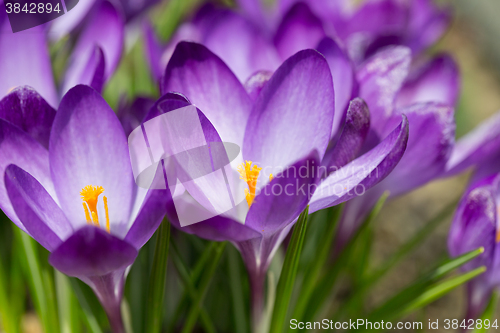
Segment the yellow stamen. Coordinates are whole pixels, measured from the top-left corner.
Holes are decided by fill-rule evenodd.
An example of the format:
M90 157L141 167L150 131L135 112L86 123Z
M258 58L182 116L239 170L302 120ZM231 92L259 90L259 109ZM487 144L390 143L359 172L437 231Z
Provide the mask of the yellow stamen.
M270 174L269 179L269 181L272 181L274 178L273 174Z
M497 243L500 242L500 230L498 231L497 232L496 237L496 241Z
M88 208L85 202L82 202L85 213L87 224L92 224L92 222Z
M92 212L91 215L92 213L92 218L94 225L99 227L99 222L98 217L96 212Z
M248 189L245 189L245 193L247 202L249 207L250 207L254 200L255 196L257 181L260 172L262 168L256 165L252 165L252 161L246 161L237 167L238 171L240 174L240 179L244 180L248 184Z
M107 202L107 197L105 196L103 196L103 200L104 204L106 219L106 229L108 232L108 233L110 232L109 215L108 207Z
M99 221L97 209L98 198L100 194L104 192L104 188L101 186L96 186L88 185L84 187L80 193L82 199L86 218L88 225L92 223L96 226L100 226ZM106 216L106 228L108 232L110 231L109 220L109 215L107 203L107 199L104 195L103 199Z

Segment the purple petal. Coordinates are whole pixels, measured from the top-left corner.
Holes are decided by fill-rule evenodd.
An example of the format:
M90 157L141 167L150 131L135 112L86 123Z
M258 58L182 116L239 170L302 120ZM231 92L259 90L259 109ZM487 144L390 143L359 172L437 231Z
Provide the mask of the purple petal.
M94 74L100 67L99 54L95 54L96 46L100 47L104 54L105 71L103 81L107 80L115 70L120 59L123 46L124 36L124 24L123 19L120 14L110 2L105 1L100 4L98 9L87 24L79 38L78 42L73 51L69 66L65 75L63 92L67 91L72 87L78 84L91 84Z
M229 10L223 12L213 24L205 37L203 44L220 57L228 66L242 83L254 73L261 70L273 71L277 69L281 62L275 47L271 42L267 40L259 30L242 17Z
M5 20L0 28L0 53L1 57L0 66L0 72L2 76L0 82L0 98L7 95L14 87L28 85L32 87L52 106L56 106L59 103L53 76L47 44L46 34L43 28L39 27L35 27L24 32L13 33L5 30L10 29L8 20Z
M322 23L311 11L307 5L303 3L297 3L292 7L284 17L275 35L274 41L279 54L282 59L287 59L299 51L306 49L312 49L316 47L321 39L325 36L325 32L323 28Z
M10 165L5 172L5 186L14 209L17 215L30 235L38 242L48 250L52 251L62 243L62 239L66 239L73 231L73 229L63 212L50 195L36 179L28 173L15 165Z
M170 198L168 191L164 190L150 190L140 210L138 215L132 225L125 238L126 241L135 246L135 248L139 250L151 237L157 229L166 213L167 203Z
M97 91L101 93L105 82L105 58L103 50L97 46L95 52L95 56L92 56L88 63L92 63L92 66L87 66L87 68L94 68L93 76L90 85L93 88Z
M405 151L408 138L408 120L404 115L401 124L385 139L374 148L365 154L331 174L322 182L314 194L311 200L309 209L311 213L318 210L339 204L362 194L385 178L395 167L401 159Z
M103 195L108 199L109 214L112 232L123 237L127 230L123 229L128 223L133 193L133 179L127 142L124 132L118 119L113 111L96 91L87 86L79 85L72 89L63 97L54 122L50 140L50 164L51 172L61 206L75 228L86 224L80 192L86 185L101 186L105 189Z
M249 77L247 81L245 83L245 88L252 100L253 101L255 101L259 95L262 90L262 89L272 76L273 73L269 71L261 71L257 72L253 75Z
M334 112L334 95L331 75L326 61L320 54L312 50L307 50L299 52L287 60L274 74L262 90L256 101L246 128L243 149L243 158L253 161L266 169L270 173L277 174L285 168L308 155L313 150L318 151L321 160L327 147L331 131Z
M400 107L417 103L430 102L442 103L452 106L457 104L460 88L460 76L458 68L456 64L452 58L446 55L440 55L424 65L411 72L407 80L398 95L396 101L396 106Z
M409 138L405 154L399 163L390 175L383 181L385 189L390 191L392 197L414 189L441 175L450 156L454 145L455 128L454 113L453 108L445 105L432 103L414 105L406 108L397 110L397 113L404 114L408 117L409 125ZM388 122L389 128L391 123L395 123L399 118L396 114L393 120Z
M342 123L343 123L349 102L357 93L358 88L355 73L354 66L345 51L333 39L326 37L320 41L316 49L326 58L333 78L335 95L335 113L332 131L332 138L338 132Z
M473 165L481 165L490 158L496 156L497 152L500 147L500 112L499 112L481 124L473 130L458 140L454 147L446 167L446 176L450 176L461 172ZM496 172L500 171L498 168Z
M146 24L143 30L145 47L145 51L146 59L148 63L150 70L154 78L159 82L163 73L164 66L162 66L161 57L162 59L163 48L160 42L155 34L154 30L152 26L148 24Z
M269 237L280 231L291 223L296 220L300 213L303 211L317 186L317 175L315 171L320 162L317 152L313 151L309 156L297 162L289 167L281 173L277 174L272 181L262 188L255 198L246 217L245 225L254 229L263 235L264 238Z
M35 90L27 86L17 88L0 101L0 117L19 127L39 142L48 149L50 132L51 128L56 112Z
M451 21L451 12L450 8L439 9L433 2L433 0L414 0L411 3L408 27L409 33L409 39L408 44L415 53L419 52L435 43L443 34L445 32Z
M2 175L9 164L16 164L28 172L41 183L47 189L51 196L55 196L55 192L50 175L49 164L49 158L47 150L34 139L19 128L0 118L0 150L2 158L0 160L0 175ZM26 231L16 214L9 200L4 184L4 177L0 176L0 207L9 218L20 228L24 231Z
M322 164L329 170L336 170L350 162L356 157L361 150L370 128L370 114L366 104L361 98L356 98L350 102L350 103L345 124L342 129L340 136L335 145L328 149L323 159Z
M184 232L197 235L199 237L216 241L227 241L238 242L261 237L260 233L249 227L232 219L221 216L216 216L207 220L197 223L182 227L180 225L173 203L168 211L169 219L173 226Z
M140 126L143 120L148 112L155 102L153 99L145 97L137 97L131 105L127 105L119 108L118 113L118 117L124 129L126 137L137 127Z
M396 95L400 89L408 73L411 57L411 53L409 49L405 47L393 47L378 53L367 61L358 72L357 76L360 87L359 96L364 99L370 109L371 119L371 126L380 137L383 131L386 121L393 113L394 102Z
M137 250L130 244L116 237L97 227L91 226L85 226L77 231L57 248L49 257L49 263L57 269L68 276L81 277L103 276L116 270L123 269L132 264L137 256Z
M244 132L251 107L251 100L244 88L236 77L222 61L205 47L195 43L182 42L177 45L176 49L169 62L162 83L162 92L174 91L182 93L206 115L224 141L230 142L242 146Z

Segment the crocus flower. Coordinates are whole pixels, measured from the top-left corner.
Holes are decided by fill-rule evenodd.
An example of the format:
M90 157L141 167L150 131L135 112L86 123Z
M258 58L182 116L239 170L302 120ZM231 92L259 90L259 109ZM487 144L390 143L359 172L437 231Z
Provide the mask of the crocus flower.
M109 79L116 68L121 57L124 37L124 23L120 13L110 2L103 1L88 18L77 39L68 60L68 65L63 74L61 87L56 87L48 51L48 40L50 35L46 26L39 26L13 34L4 11L0 16L5 18L0 20L0 56L3 60L0 64L0 71L2 75L0 82L0 99L18 86L30 85L53 107L56 107L64 93L77 84L85 84L90 85L97 90L101 91L105 83Z
M481 316L491 296L494 289L500 286L500 275L498 262L500 234L499 229L499 208L498 197L500 189L500 174L496 173L472 183L462 198L453 219L448 239L448 248L451 256L457 256L476 249L480 247L484 247L484 252L476 258L464 265L461 269L468 271L486 265L486 272L468 283L468 306L466 318L475 319Z
M352 161L352 151L357 151L369 128L369 116L365 103L358 99L352 102L343 131L336 144L341 169L324 179L319 176L317 171L330 140L334 113L334 105L332 81L327 61L315 50L306 50L299 52L284 62L267 81L258 81L244 87L223 61L203 46L195 43L181 42L177 46L166 69L162 84L162 92L181 92L206 116L217 135L217 141L232 142L241 147L243 163L239 169L244 187L240 192L246 194L246 200L237 208L244 208L243 213L223 214L195 224L181 227L173 209L169 212L172 223L186 232L217 241L229 240L239 249L247 267L253 292L254 315L258 316L262 308L262 290L266 271L273 255L305 207L309 205L312 212L344 202L359 194L355 189L372 187L387 175L399 161L406 147L408 124L406 118L400 115L392 129L387 128L387 136L381 143L359 158ZM199 184L200 188L210 202L217 203L222 192L211 190L210 186ZM171 101L177 108L180 103L177 99ZM273 190L277 188L288 189L288 192ZM292 171L304 170L302 175ZM162 101L164 110L167 101Z
M387 178L364 195L354 199L346 204L339 226L336 245L340 248L347 242L365 218L383 192L389 191L391 198L411 191L433 180L459 173L475 165L480 165L491 157L500 147L500 133L498 125L498 115L481 126L455 143L455 132L454 109L459 93L459 74L456 64L449 56L441 55L418 67L411 68L411 53L405 47L394 47L378 53L364 63L356 73L359 86L359 95L366 101L371 113L371 132L366 140L364 150L374 145L380 138L379 132L391 123L391 117L395 114L404 113L409 119L410 132L407 149L401 161Z
M243 12L255 25L263 28L275 34L274 40L276 45L287 45L286 48L290 48L289 40L294 36L294 41L290 44L303 48L311 48L326 35L330 36L335 35L345 44L354 60L359 61L364 59L373 54L381 48L390 45L401 45L410 47L413 53L417 54L433 44L442 36L449 24L451 17L451 12L449 8L440 8L431 0L410 0L406 1L392 0L373 0L363 1L361 5L357 5L350 1L281 0L273 7L263 10L260 0L237 0Z
M165 191L140 189L134 184L126 137L117 117L98 92L87 86L80 85L71 89L63 98L54 119L48 140L48 151L39 141L47 143L47 133L37 133L37 121L19 122L12 116L13 122L0 118L0 143L2 176L0 182L0 207L15 224L51 252L49 259L50 264L63 273L81 279L93 289L107 313L113 332L124 332L120 311L120 306L125 278L129 266L133 263L138 251L152 235L164 216L167 197ZM24 101L35 107L39 95L31 94ZM7 97L0 103L3 110L16 95ZM33 110L33 114L40 116L42 110ZM38 136L39 142L33 137Z

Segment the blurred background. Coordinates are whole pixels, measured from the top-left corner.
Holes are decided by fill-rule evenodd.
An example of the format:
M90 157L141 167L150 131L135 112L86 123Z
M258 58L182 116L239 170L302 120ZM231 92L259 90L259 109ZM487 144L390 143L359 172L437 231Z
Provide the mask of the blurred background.
M462 136L500 109L500 22L496 14L500 12L500 0L455 0L449 2L455 9L455 17L451 27L443 38L430 52L449 52L459 65L462 77L462 87L459 105L456 111L457 137ZM434 182L388 203L374 225L374 240L373 263L381 262L388 257L449 204L458 199L466 187L470 172L456 177ZM370 300L375 304L416 278L419 274L428 269L429 262L447 254L447 240L452 214L449 214L440 224L432 235L411 255L392 271L388 277L379 283ZM466 305L466 288L459 288L446 296L438 300L426 308L423 318L446 319L462 318ZM496 318L500 318L498 309ZM448 331L441 328L442 332Z

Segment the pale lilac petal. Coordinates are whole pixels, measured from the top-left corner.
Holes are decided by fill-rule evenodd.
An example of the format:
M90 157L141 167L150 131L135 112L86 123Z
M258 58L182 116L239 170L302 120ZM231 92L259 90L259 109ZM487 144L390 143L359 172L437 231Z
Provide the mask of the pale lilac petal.
M321 160L329 142L334 112L334 95L331 75L326 61L320 54L312 50L304 50L289 58L274 74L264 87L258 97L246 128L244 144L242 150L244 158L258 164L266 170L265 177L269 177L269 173L277 174L288 166L305 157L313 150L318 151Z
M299 51L306 49L312 49L316 47L321 39L325 36L325 32L323 28L322 23L311 11L308 6L303 3L296 3L284 17L275 35L274 42L281 58L282 59L287 59Z
M172 204L167 213L170 221L173 226L187 233L196 235L199 237L216 241L229 241L238 242L261 237L260 233L249 227L232 219L221 216L217 216L201 222L182 227L180 225L175 209Z
M52 106L57 106L58 102L58 97L53 77L48 48L48 44L45 31L42 27L35 27L28 30L16 33L11 32L8 19L0 27L0 53L1 55L0 68L1 77L0 82L0 98L2 98L10 92L14 87L28 85L32 87Z
M56 113L54 109L32 88L27 86L17 88L0 101L0 117L19 127L35 139L46 148L48 148L51 127Z
M430 102L442 103L452 106L456 105L459 96L460 88L460 74L457 65L452 58L446 55L441 55L434 58L422 66L412 71L398 95L396 101L396 107L406 106L417 103Z
M26 231L16 214L9 200L4 184L4 179L3 174L8 165L15 164L27 171L42 184L52 197L55 197L55 192L50 175L48 151L38 142L19 128L0 118L0 153L2 157L0 160L0 195L0 207L7 216L21 229Z
M52 251L61 244L64 239L68 238L73 231L73 229L63 212L51 196L35 178L25 171L15 165L10 165L5 172L5 186L14 209L29 234L38 242L48 250Z
M116 68L120 59L124 40L124 23L120 13L116 9L110 2L105 1L100 4L98 9L87 23L83 31L80 36L71 56L64 80L63 89L63 94L76 84L91 84L95 72L99 65L99 54L95 52L97 46L101 48L104 54L105 71L103 81L107 81Z
M54 122L49 146L51 175L55 185L59 202L61 206L75 228L87 224L80 196L80 192L86 185L101 186L105 189L101 197L106 196L108 200L109 214L112 233L124 237L126 232L132 203L134 182L129 157L127 141L120 123L114 112L97 92L90 87L79 85L72 89L63 97ZM103 221L104 214L104 208L98 214Z
M77 231L57 248L49 257L49 263L54 267L63 273L69 276L80 277L87 277L102 276L110 273L116 270L124 269L133 263L137 255L137 250L131 245L100 228L92 226L85 226Z
M281 63L280 58L273 44L265 38L263 34L255 27L242 17L229 10L223 12L210 28L205 36L203 44L220 57L228 66L242 83L246 80L254 73L261 70L272 71L277 69Z
M446 166L446 175L449 176L459 173L472 166L484 164L485 161L496 155L500 146L500 112L499 112L481 124L473 130L458 140L454 147L450 158Z
M356 98L350 102L350 103L345 124L344 124L337 142L330 148L326 152L322 162L322 165L326 167L328 171L334 171L350 162L357 157L362 148L370 128L370 114L366 104L361 98Z
M162 92L179 92L183 94L206 115L224 141L235 143L241 147L247 121L251 108L251 100L244 88L236 77L222 61L205 47L199 44L186 42L181 42L177 46L167 67L162 83Z
M387 119L393 115L394 101L407 76L411 59L411 53L409 49L405 47L393 47L380 52L365 62L357 73L357 77L360 87L359 96L364 99L370 109L371 119L371 125L375 132L380 136L383 131Z
M311 213L318 210L338 204L360 195L384 179L395 167L401 159L405 151L408 138L408 121L404 115L401 124L385 139L374 148L337 171L329 175L320 185L314 194L311 200L309 209Z
M301 212L303 211L317 186L316 184L318 179L316 172L318 166L320 162L317 152L314 151L303 159L290 166L281 173L274 176L274 179L261 189L254 199L246 218L245 225L256 230L267 238L280 231L291 223L295 221Z
M389 128L400 118L397 114L405 114L409 122L409 138L405 154L399 163L390 175L383 181L385 189L390 191L391 195L395 196L412 190L441 175L450 157L455 141L455 130L454 111L452 107L446 105L431 103L418 104L405 108L396 110L396 115L388 123Z
M335 113L332 131L332 137L334 137L338 132L344 120L348 105L350 100L357 95L358 87L355 75L354 66L348 56L336 41L328 37L322 39L316 48L326 59L330 68L334 84L335 98Z
M255 101L259 95L262 90L264 86L269 80L272 77L273 73L269 71L259 71L254 74L248 78L248 79L245 83L245 88L252 100L253 101Z
M136 249L140 249L151 237L157 229L166 213L167 207L166 208L167 203L170 198L170 195L167 190L150 190L141 208L137 217L133 223L124 240L135 246Z
M448 27L451 21L452 15L450 8L440 8L435 4L433 0L413 0L411 3L408 27L409 32L408 41L408 46L416 53L421 51L435 43L444 33Z

